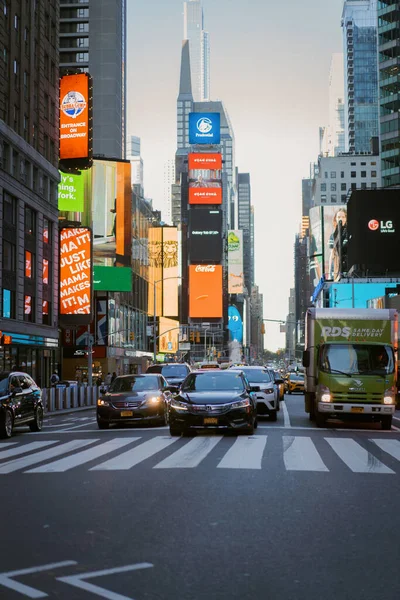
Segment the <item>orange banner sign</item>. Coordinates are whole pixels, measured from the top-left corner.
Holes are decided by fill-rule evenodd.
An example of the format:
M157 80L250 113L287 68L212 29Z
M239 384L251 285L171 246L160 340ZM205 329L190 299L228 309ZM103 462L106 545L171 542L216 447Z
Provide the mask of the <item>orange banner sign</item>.
M189 170L201 170L205 169L222 170L222 155L219 153L190 153L188 156L188 164Z
M189 204L215 204L217 205L222 204L222 188L189 188Z
M70 75L63 76L60 81L60 160L70 159L87 158L89 154L89 77L84 74Z
M222 285L222 265L189 265L189 317L194 318L221 318L223 314Z
M87 228L62 228L60 234L60 315L90 314L91 310L91 291L92 271L91 260L92 238L91 230Z

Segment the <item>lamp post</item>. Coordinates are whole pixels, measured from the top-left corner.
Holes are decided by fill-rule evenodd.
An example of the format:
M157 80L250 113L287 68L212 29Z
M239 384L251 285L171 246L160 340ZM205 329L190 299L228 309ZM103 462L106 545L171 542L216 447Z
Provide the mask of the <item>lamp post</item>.
M157 349L157 345L156 324L157 315L156 298L156 287L158 283L168 280L175 279L181 279L181 276L172 276L170 277L163 278L154 282L153 311L153 362L156 363Z

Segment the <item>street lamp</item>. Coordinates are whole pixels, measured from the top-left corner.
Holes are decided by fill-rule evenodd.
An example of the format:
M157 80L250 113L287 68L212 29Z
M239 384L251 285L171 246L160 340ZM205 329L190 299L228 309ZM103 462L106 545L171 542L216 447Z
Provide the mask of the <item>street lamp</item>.
M157 345L156 324L157 315L156 304L156 287L158 283L168 280L175 279L182 279L182 276L172 276L164 278L158 280L153 283L154 287L153 308L153 362L156 363L157 349Z

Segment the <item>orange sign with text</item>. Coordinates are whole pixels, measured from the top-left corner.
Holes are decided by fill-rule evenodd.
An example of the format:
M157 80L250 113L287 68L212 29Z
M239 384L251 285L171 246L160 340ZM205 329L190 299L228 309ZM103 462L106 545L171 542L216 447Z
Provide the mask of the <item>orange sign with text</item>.
M189 317L194 318L221 318L223 314L222 282L223 274L221 265L189 265Z
M89 156L89 79L88 74L84 74L69 75L63 76L60 81L60 160L86 158Z
M91 310L92 268L91 262L92 240L92 231L88 228L76 228L69 227L61 229L60 235L60 315L75 315L90 314Z
M211 170L222 170L222 155L219 153L190 153L188 156L188 166L189 170L205 170L203 169Z
M215 188L189 188L189 204L222 204L222 187Z

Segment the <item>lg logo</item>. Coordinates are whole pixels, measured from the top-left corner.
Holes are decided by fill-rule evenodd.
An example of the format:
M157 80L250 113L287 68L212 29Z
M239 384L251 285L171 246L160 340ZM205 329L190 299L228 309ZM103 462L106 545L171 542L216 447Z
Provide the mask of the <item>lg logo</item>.
M379 220L373 219L368 222L368 227L371 231L375 231L380 230L381 233L394 233L395 231L392 220L387 220L386 222L382 221L377 221Z
M379 228L379 222L376 220L373 219L369 221L368 226L370 230L375 231Z

